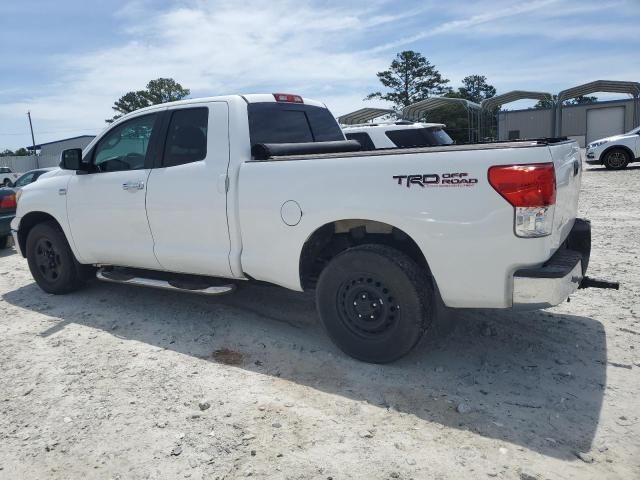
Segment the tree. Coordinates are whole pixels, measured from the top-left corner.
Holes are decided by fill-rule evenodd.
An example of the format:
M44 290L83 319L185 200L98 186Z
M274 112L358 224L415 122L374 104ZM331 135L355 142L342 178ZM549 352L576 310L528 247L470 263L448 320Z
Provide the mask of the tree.
M454 95L447 95L450 96L454 96L458 98L463 98L476 103L480 103L484 99L493 97L496 93L496 88L487 83L487 78L483 75L470 75L465 77L462 81L463 86L459 88Z
M127 113L152 105L183 99L190 94L190 90L184 88L174 80L170 78L160 78L149 81L145 90L131 91L127 93L114 102L112 109L118 113L112 118L105 121L110 123Z
M387 70L377 73L378 78L384 87L391 91L383 92L373 92L364 99L369 100L377 98L391 102L398 108L401 108L434 95L442 95L451 90L448 86L449 80L442 77L434 65L427 61L425 57L416 51L404 51L397 54Z
M15 152L9 149L5 149L4 151L0 152L0 157L11 156L27 156L31 154L24 148L19 148L19 149L15 151Z
M590 104L598 102L598 98L594 96L579 96L574 98L567 100L563 102L563 106L574 105ZM553 102L549 100L540 100L534 105L533 109L545 109L552 108L555 102L557 102L557 95L553 95Z

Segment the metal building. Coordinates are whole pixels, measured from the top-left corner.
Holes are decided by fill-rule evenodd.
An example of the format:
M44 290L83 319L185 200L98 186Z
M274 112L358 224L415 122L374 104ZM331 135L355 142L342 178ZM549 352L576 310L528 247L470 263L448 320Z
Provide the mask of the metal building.
M59 166L61 152L66 149L75 148L81 148L83 149L96 137L92 135L82 135L74 137L59 140L35 145L36 150L39 150L39 154L37 158L37 168ZM33 146L30 146L26 149L33 153Z
M581 147L597 139L626 132L640 125L640 82L610 80L597 80L569 88L558 93L550 108L537 110L502 111L497 113L498 139L503 140L522 138L535 138L548 136L548 131L558 136L565 136L576 139ZM628 94L633 99L574 105L564 105L565 101L589 95L598 92ZM483 101L483 108L494 107L521 98L537 98L533 96L525 96L535 92L525 92L515 91Z
M581 147L597 139L626 132L634 128L634 113L635 103L634 99L605 101L591 104L571 105L562 107L561 126L560 131L562 135L577 140ZM504 140L522 138L536 138L549 136L552 129L553 116L555 109L549 108L545 109L532 109L505 111L501 111L497 113L498 127L498 140Z

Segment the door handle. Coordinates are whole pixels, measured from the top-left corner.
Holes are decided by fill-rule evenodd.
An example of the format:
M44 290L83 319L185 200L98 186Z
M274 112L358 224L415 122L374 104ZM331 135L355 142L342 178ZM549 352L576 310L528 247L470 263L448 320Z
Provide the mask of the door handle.
M143 181L139 181L137 182L127 182L122 184L122 186L123 190L132 191L140 190L144 189L144 185L145 185Z

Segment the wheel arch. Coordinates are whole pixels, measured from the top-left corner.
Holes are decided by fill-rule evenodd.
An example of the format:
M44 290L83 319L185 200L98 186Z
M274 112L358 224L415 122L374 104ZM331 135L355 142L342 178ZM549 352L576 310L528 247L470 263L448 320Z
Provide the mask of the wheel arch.
M31 211L21 218L18 233L18 239L20 250L25 258L27 254L26 249L26 242L30 231L35 225L49 221L55 223L58 229L64 234L64 230L61 225L55 217L48 213L40 211Z
M406 254L432 276L428 261L422 250L412 237L400 228L382 221L358 218L349 218L328 222L316 228L307 239L302 247L299 259L299 266L300 282L303 289L312 288L323 268L337 255L347 249L358 245L369 244L377 244L390 246ZM433 279L434 285L437 291L437 282Z
M629 157L629 162L633 162L635 159L635 155L631 148L626 145L620 144L615 144L617 145L612 145L606 148L600 155L599 159L602 164L604 164L604 160L606 155L612 150L619 149L625 151Z

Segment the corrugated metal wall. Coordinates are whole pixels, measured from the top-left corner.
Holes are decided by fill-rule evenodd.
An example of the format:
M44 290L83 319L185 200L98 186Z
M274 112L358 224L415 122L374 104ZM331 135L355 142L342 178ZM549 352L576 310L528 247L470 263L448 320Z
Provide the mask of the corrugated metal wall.
M93 137L81 137L43 145L40 153L37 157L33 156L14 156L0 157L0 166L8 166L15 172L22 173L37 168L55 167L59 165L61 152L65 149L72 148L80 148L84 149L93 139Z
M21 173L37 168L37 162L35 156L8 156L4 157L0 157L0 166L5 166L11 168L13 172Z

